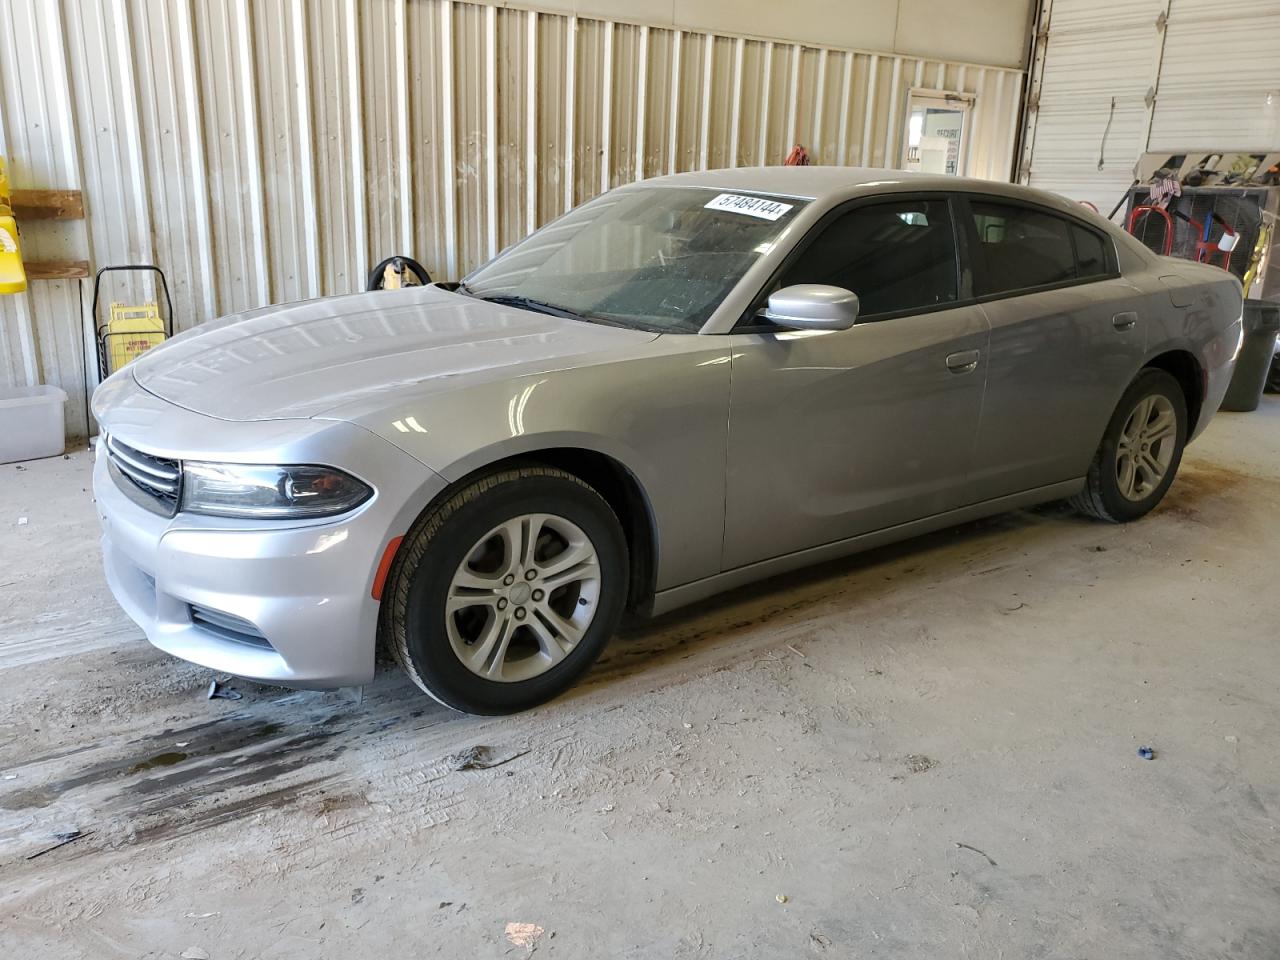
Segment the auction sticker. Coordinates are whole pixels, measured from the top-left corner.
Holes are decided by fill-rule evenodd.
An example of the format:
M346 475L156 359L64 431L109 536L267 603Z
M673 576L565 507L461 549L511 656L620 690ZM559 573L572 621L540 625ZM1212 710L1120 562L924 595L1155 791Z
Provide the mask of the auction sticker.
M792 209L793 205L759 197L726 193L721 193L706 204L704 208L738 213L771 221L775 221Z

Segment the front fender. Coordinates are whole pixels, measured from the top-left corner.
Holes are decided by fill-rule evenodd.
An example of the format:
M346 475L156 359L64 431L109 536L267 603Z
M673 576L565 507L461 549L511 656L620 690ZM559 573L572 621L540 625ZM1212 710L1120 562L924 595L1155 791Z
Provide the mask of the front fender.
M490 464L521 455L554 449L579 449L602 454L619 463L635 477L652 510L656 536L660 545L656 587L661 590L720 572L724 512L725 458L730 372L728 339L711 336L667 336L648 344L643 355L486 382L440 385L355 421L400 448L452 483Z

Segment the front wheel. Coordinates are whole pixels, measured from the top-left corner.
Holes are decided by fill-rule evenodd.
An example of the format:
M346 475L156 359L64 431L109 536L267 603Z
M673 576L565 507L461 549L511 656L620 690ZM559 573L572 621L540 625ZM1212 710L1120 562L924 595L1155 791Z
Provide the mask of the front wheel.
M1168 372L1148 367L1143 370L1123 394L1087 474L1085 488L1070 501L1081 513L1110 522L1127 522L1145 515L1160 502L1172 482L1180 463L1187 436L1186 400L1179 384Z
M614 631L624 608L628 581L626 542L615 514L594 489L569 473L547 467L529 466L500 472L477 480L428 510L408 534L399 552L383 614L383 628L394 656L419 687L446 706L472 714L506 714L526 709L562 693L592 664Z

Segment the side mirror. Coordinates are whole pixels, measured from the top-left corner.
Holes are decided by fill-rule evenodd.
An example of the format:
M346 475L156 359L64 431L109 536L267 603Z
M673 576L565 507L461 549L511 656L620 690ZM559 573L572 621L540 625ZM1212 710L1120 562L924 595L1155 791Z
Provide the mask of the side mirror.
M858 318L859 300L855 293L840 287L818 284L798 284L779 289L771 295L763 312L764 317L777 325L797 330L843 330L852 327Z

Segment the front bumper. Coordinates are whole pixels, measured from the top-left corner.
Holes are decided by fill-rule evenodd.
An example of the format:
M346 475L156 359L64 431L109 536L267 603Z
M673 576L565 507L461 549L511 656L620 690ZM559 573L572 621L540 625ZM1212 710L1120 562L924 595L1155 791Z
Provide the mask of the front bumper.
M323 447L344 446L340 457L313 450L303 459L288 456L282 462L359 463L359 474L377 490L374 497L353 512L332 520L301 522L231 520L180 513L171 519L149 511L125 495L110 472L104 450L99 449L94 471L94 491L103 532L101 542L108 585L120 605L158 649L212 669L250 679L301 688L328 688L366 683L373 677L379 603L370 595L377 566L390 540L404 533L422 507L445 485L439 476L386 441L350 424L328 423ZM132 432L119 438L141 449L155 449L145 436ZM205 418L169 405L171 418ZM223 433L238 425L219 422L215 430ZM207 440L200 453L208 458Z

